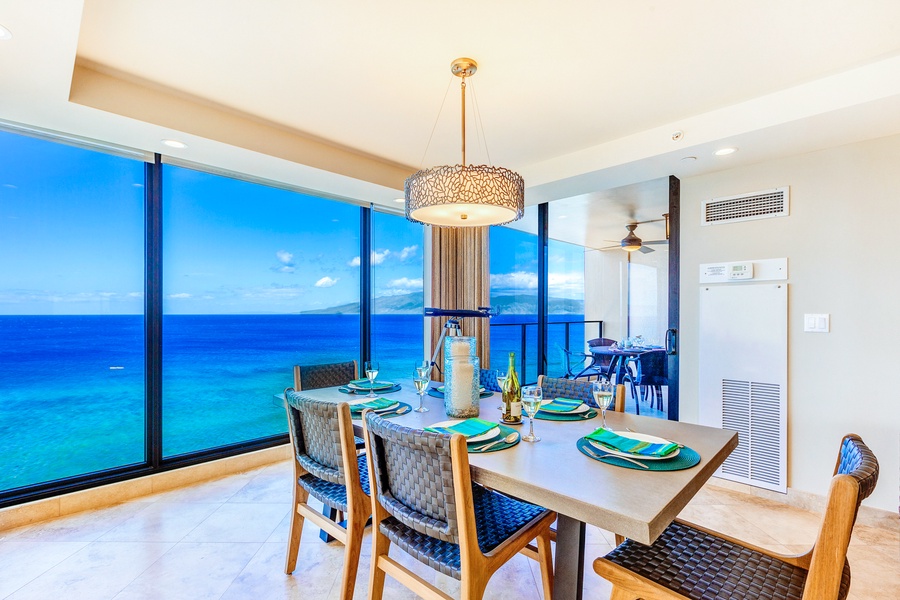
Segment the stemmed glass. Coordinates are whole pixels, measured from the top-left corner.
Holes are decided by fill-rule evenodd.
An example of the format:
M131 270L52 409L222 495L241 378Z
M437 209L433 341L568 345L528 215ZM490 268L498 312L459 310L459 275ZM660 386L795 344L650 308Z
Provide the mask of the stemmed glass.
M427 367L421 366L416 367L414 375L414 382L416 390L420 400L418 408L414 409L417 412L428 412L430 409L424 406L424 396L430 381L430 364Z
M607 429L606 416L606 411L609 407L612 401L613 395L613 386L610 381L602 380L592 382L592 393L595 402L601 411L602 427Z
M365 361L364 366L365 374L370 384L368 398L375 398L377 397L374 391L374 383L379 371L379 363L376 361Z
M535 435L533 429L533 425L534 417L540 408L542 400L542 388L538 386L526 386L522 388L522 406L529 418L529 432L526 436L522 437L522 441L533 442L537 442L542 439Z

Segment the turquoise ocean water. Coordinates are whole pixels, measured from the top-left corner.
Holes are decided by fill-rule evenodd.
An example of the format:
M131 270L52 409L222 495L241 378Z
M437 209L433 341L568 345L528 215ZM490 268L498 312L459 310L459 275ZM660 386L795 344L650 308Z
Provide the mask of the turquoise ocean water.
M0 316L0 491L144 461L144 379L143 316ZM165 457L286 432L284 409L274 396L292 384L291 365L353 359L359 356L359 318L355 315L169 315L164 317L163 374L163 450ZM414 362L422 356L422 315L374 315L374 356L381 362L381 378L407 378ZM521 330L517 327L492 327L492 366L505 366L507 351L519 351ZM494 323L534 321L534 316L499 316ZM584 344L581 328L573 328L572 348ZM561 326L551 327L551 342L563 343ZM529 344L533 347L536 327L528 327ZM535 373L535 356L531 356L528 373ZM580 316L570 315L565 320L580 320Z

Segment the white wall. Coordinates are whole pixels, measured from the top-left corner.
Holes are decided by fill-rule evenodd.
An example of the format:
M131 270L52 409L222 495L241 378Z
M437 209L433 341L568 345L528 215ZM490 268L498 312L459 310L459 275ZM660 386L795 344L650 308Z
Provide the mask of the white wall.
M842 434L853 432L861 435L880 461L880 480L867 505L896 512L900 467L900 386L894 378L900 376L900 315L893 313L900 308L900 180L900 136L893 136L682 180L681 203L680 407L682 420L696 422L698 411L698 359L699 267L701 263L785 257L789 259L788 386L788 487L825 496ZM790 186L790 217L700 227L700 201L705 199L786 186ZM831 313L831 333L803 333L803 313Z
M586 250L585 257L584 299L586 320L603 320L603 337L619 340L626 337L627 266L626 262L627 256L624 251L610 251ZM596 325L586 325L587 339L595 337Z

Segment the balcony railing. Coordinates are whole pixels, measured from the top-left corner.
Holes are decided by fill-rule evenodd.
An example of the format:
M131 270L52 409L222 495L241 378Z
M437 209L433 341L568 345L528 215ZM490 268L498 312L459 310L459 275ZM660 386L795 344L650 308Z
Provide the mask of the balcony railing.
M513 323L491 323L491 368L505 370L508 363L507 353L511 351L517 353L516 361L521 381L523 385L536 383L538 351L537 346L537 321ZM555 343L567 349L582 349L589 338L603 337L603 320L579 320L577 321L553 321L548 324L547 375L561 375L566 371L555 349ZM597 335L588 335L586 325L597 325Z

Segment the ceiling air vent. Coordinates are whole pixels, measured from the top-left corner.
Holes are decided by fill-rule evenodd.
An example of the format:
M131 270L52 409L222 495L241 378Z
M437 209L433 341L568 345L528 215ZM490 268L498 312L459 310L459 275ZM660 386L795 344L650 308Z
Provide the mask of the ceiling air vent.
M701 226L730 222L744 221L775 217L789 216L789 186L764 191L719 198L703 201L701 205Z

